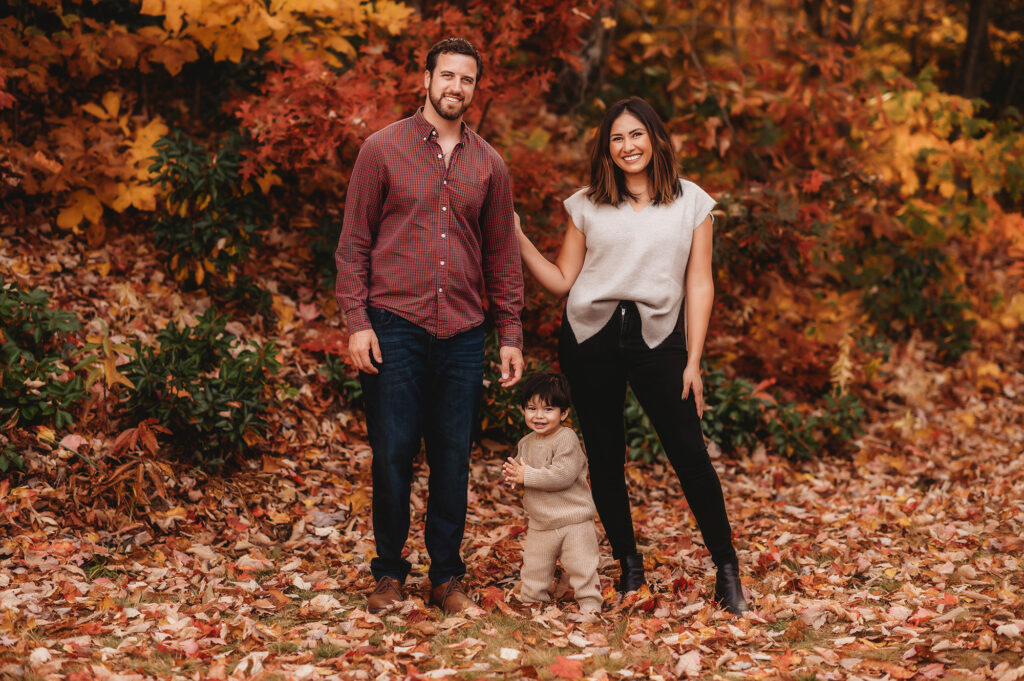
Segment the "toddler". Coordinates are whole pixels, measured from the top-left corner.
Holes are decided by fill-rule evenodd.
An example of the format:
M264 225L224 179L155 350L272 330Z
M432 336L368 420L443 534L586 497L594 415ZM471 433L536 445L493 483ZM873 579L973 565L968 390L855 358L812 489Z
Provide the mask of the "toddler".
M521 576L521 594L523 602L545 602L550 600L549 592L554 574L556 561L560 558L582 612L598 612L602 604L597 571L599 555L595 523L595 508L587 480L587 460L575 432L561 424L568 415L570 396L568 383L564 376L551 373L539 373L525 380L521 389L521 406L526 423L532 432L520 440L516 457L507 459L503 467L505 483L523 485L523 504L529 520L524 546Z

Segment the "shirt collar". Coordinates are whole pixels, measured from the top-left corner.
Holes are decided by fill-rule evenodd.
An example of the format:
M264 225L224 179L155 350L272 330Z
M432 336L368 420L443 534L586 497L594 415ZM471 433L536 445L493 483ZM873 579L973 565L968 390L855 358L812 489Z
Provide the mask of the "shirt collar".
M424 107L420 106L412 117L419 135L426 140L430 138L436 131L434 126L427 120L423 114ZM461 135L460 144L464 144L467 140L467 133L468 127L463 119L460 125Z

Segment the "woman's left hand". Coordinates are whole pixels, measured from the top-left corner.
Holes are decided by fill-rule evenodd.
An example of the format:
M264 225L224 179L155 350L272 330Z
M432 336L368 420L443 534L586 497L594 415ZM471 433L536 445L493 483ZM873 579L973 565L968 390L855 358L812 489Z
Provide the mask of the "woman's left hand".
M698 417L702 419L705 405L703 393L703 386L699 366L691 365L688 364L684 369L682 399L686 401L692 389L694 399L696 406Z

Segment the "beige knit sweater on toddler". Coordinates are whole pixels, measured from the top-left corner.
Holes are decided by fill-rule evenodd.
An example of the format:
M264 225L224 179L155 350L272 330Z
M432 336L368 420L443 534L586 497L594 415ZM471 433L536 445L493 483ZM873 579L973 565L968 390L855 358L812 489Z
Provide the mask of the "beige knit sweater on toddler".
M563 426L550 436L542 438L532 432L520 440L516 460L524 465L524 481L523 504L529 519L529 527L538 530L549 530L594 519L596 511L587 479L587 460L578 438L572 429Z

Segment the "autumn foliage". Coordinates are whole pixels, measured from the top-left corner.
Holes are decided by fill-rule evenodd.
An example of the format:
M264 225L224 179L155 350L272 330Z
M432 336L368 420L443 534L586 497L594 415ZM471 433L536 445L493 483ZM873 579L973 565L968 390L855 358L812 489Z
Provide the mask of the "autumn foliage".
M759 678L1022 678L1020 458L1024 304L1024 150L1020 1L867 1L473 0L13 0L0 8L0 566L0 677L85 679L118 673L197 678L429 678L454 674L518 678L670 678L750 675ZM665 118L684 174L715 195L716 302L705 357L705 433L722 479L755 618L726 620L711 603L708 559L642 410L631 395L623 406L631 457L645 461L627 469L651 587L622 600L610 589L616 569L602 563L607 619L594 623L521 608L513 592L524 522L516 499L499 484L498 463L520 430L514 396L498 387L493 347L472 474L467 559L486 619L443 618L422 599L427 560L421 534L411 538L412 594L401 613L379 618L363 611L370 554L369 451L343 318L333 298L333 258L351 166L365 137L422 104L423 59L432 42L451 35L467 36L484 52L484 74L466 120L506 158L524 227L544 252L556 253L566 223L560 201L585 182L587 148L606 105L630 94L648 98ZM528 280L524 321L530 368L553 367L561 304ZM419 517L425 492L417 480L412 507Z

